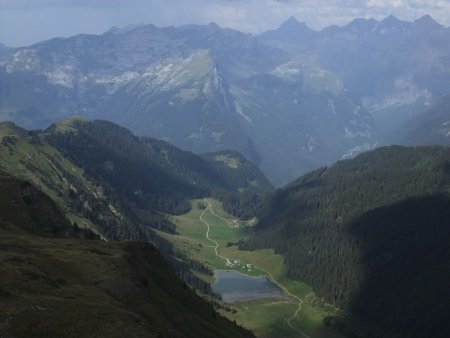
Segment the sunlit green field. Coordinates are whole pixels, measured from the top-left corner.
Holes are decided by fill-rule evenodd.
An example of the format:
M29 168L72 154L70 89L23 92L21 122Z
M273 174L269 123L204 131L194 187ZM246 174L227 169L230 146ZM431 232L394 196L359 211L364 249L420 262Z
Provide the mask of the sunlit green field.
M333 337L341 337L323 325L323 319L328 313L320 307L311 305L316 301L314 294L309 286L303 283L291 280L286 277L287 268L283 262L283 257L275 254L272 249L268 249L253 251L240 251L235 243L250 236L252 229L244 223L237 227L233 226L234 218L226 213L223 209L220 202L209 198L214 213L199 207L208 205L201 200L192 200L192 209L188 214L173 217L173 221L177 226L179 234L174 236L162 232L161 235L168 239L179 249L191 257L206 264L212 269L234 269L251 276L266 275L275 280L291 293L304 300L302 308L298 314L290 323L311 338ZM302 334L288 325L286 319L291 317L298 308L299 301L290 295L285 297L253 301L237 302L230 305L236 312L221 310L222 314L241 325L252 330L258 337L305 337ZM203 220L210 225L209 237L219 244L218 254L233 260L236 259L240 260L240 266L227 267L225 259L216 256L214 249L215 244L206 238L207 226L200 219L201 214ZM254 265L250 271L241 267L248 263ZM212 278L205 277L209 282L213 282Z

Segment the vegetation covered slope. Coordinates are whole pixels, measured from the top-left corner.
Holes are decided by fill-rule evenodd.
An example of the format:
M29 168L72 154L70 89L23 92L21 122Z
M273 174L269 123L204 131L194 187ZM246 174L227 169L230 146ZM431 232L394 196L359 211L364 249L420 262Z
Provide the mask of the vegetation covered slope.
M269 181L253 166L237 153L227 155L229 160L236 164L236 168L218 164L213 160L209 161L191 153L183 151L165 142L147 138L138 138L125 129L111 123L99 121L85 122L75 118L53 126L46 132L29 132L8 122L0 123L0 169L16 177L30 181L51 197L72 222L79 227L92 229L105 238L116 240L147 240L156 245L176 269L178 274L191 286L208 293L209 285L189 271L191 266L204 272L205 268L174 249L172 245L156 234L154 229L174 233L175 227L166 213L178 213L190 209L190 198L214 195L219 197L237 212L249 209L248 204L260 199L263 192L273 188ZM239 172L239 179L228 173L233 171Z
M113 193L105 190L103 186L88 177L83 169L70 161L60 152L49 144L37 133L24 130L9 122L2 122L0 126L0 170L18 178L29 181L49 196L52 200L56 202L63 212L73 223L77 223L79 227L93 229L109 239L136 239L144 237L141 231L126 217L118 211L120 207Z
M270 182L264 175L261 170L239 153L235 151L228 151L228 150L205 154L201 156L227 183L237 190L217 191L213 196L218 198L223 204L223 208L228 212L237 217L246 219L254 217L256 211L264 196L269 192L273 191L273 186Z
M241 246L248 248L274 247L276 251L284 255L290 277L305 281L312 286L318 295L346 310L345 320L329 320L343 331L356 336L378 337L382 336L403 337L442 337L450 328L443 316L450 311L450 297L446 281L449 277L450 211L449 189L450 185L450 149L441 147L408 148L393 146L363 154L354 159L340 162L329 168L323 168L304 176L273 195L261 213L256 236Z
M128 206L144 221L150 211L178 214L186 212L190 209L189 199L207 196L215 196L225 201L231 195L238 199L240 194L249 194L255 198L274 188L259 170L242 157L236 153L229 157L237 166L218 165L216 160L221 156L225 157L230 153L216 154L212 159L208 156L203 159L196 155L181 150L163 141L147 138L139 138L126 129L112 123L104 121L83 122L78 120L70 120L58 125L53 125L46 132L47 140L66 154L76 163L85 169L88 174L106 184L117 193L121 203ZM238 175L232 173L234 170Z
M0 193L1 222L10 222L31 233L38 235L50 235L62 237L73 235L73 229L72 225L49 197L35 188L33 185L28 182L17 179L5 173L0 172L0 185L1 195Z
M210 305L179 280L157 250L151 244L134 242L108 242L76 239L71 237L77 235L72 226L52 200L29 183L1 174L0 179L0 275L0 337L249 337L253 335L217 314Z

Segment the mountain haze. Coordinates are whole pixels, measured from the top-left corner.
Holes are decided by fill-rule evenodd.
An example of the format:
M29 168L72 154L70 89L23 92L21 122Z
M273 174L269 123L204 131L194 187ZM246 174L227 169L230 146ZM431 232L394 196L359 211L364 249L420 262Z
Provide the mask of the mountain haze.
M292 18L282 25L279 29L261 34L258 40L272 46L278 47L293 55L309 50L316 52L323 65L338 76L355 98L361 101L363 105L373 116L382 138L385 132L393 130L412 116L426 111L431 104L450 92L449 71L449 30L427 15L413 22L402 21L392 15L380 21L372 19L356 19L343 27L333 26L326 28L319 32L314 32L301 23Z
M101 35L81 35L64 39L53 39L28 47L14 49L9 56L4 54L0 69L0 119L10 119L27 128L43 128L56 121L75 114L118 122L139 135L156 137L170 142L184 149L200 153L230 149L236 150L261 167L275 184L285 183L300 173L340 158L356 147L375 144L372 118L348 89L343 81L319 59L315 51L293 56L279 48L270 47L248 34L210 24L205 26L191 25L163 28L147 25L121 30L113 30ZM284 170L279 163L286 163Z
M434 105L426 112L408 121L399 128L399 130L395 135L393 142L408 145L441 144L446 145L450 144L450 96L446 96Z
M450 93L450 43L448 30L427 15L411 23L391 16L379 21L372 19L356 19L343 27L331 26L317 32L291 17L277 29L254 36L211 24L160 28L153 25L137 25L121 29L113 29L101 35L81 35L44 41L32 46L0 51L0 120L12 120L26 128L42 128L73 114L108 120L121 124L140 136L150 136L165 140L183 149L200 153L235 149L261 168L275 185L281 185L310 170L388 142L399 126L430 109L432 105Z

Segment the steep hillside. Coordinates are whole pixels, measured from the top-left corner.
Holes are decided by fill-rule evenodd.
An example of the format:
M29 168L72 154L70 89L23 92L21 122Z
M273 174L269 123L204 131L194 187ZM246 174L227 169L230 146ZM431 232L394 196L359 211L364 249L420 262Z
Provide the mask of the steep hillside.
M272 184L256 166L239 153L234 151L221 151L219 152L205 154L200 156L210 164L214 171L218 173L225 181L235 189L237 189L237 193L223 191L213 194L222 202L224 210L239 218L248 219L253 218L264 196L275 189Z
M209 160L179 149L163 141L147 138L138 138L127 130L111 123L98 121L87 123L75 118L53 126L44 133L29 132L8 122L0 123L0 168L17 177L31 181L58 203L71 220L80 226L96 229L104 236L111 239L137 239L151 236L150 227L173 232L173 226L163 213L180 213L188 211L190 207L189 199L207 196L215 196L228 203L236 214L242 214L241 210L247 209L248 205L238 206L236 201L246 199L257 200L274 188L260 171L239 154L235 153L229 158L239 164L236 168L218 165L219 153Z
M201 158L205 160L208 164L212 166L214 171L223 178L227 185L241 192L253 192L259 195L262 195L273 190L273 186L260 170L254 164L250 162L241 154L235 151L225 150L201 155Z
M5 337L206 337L252 337L253 335L217 314L211 305L199 297L185 284L179 280L157 250L149 244L134 242L109 242L75 239L76 232L51 199L26 182L1 174L0 179L0 259L2 263L0 267L0 336ZM49 238L63 236L65 239Z
M71 162L60 152L48 144L37 132L29 132L8 122L0 123L0 170L19 178L31 182L55 201L67 217L81 228L89 228L110 239L136 239L144 237L143 233L127 217L120 213L121 207L118 203L114 193L106 190L97 182L88 177L83 169Z
M88 122L76 117L51 126L46 132L29 132L8 122L0 123L0 169L16 177L30 181L51 197L76 227L90 229L107 239L118 240L145 240L154 243L189 284L206 293L210 292L209 285L190 272L191 265L211 275L205 268L174 249L172 245L156 234L154 229L169 232L175 232L175 226L170 219L170 215L188 212L191 206L190 199L213 196L223 201L225 208L239 217L250 218L263 195L273 189L271 184L258 169L241 155L231 152L218 153L213 156L205 155L205 159L177 148L163 141L137 137L127 130L112 123L101 121ZM227 159L236 165L230 166L226 165L219 159Z
M391 136L391 140L396 143L408 145L422 145L445 144L450 144L450 96L447 96L424 113L408 121L398 129L396 134Z
M206 161L198 156L178 149L165 142L147 138L139 138L123 127L104 121L82 122L75 120L70 121L50 127L46 132L47 140L84 168L89 175L96 178L116 192L121 204L131 209L141 222L145 222L148 213L152 211L176 214L187 212L190 207L189 199L207 196L216 196L222 200L231 195L238 197L242 194L249 194L258 198L273 188L260 171L241 156L236 155L240 164L239 168L217 166L214 161ZM233 172L239 170L240 180L233 179Z
M309 283L318 295L344 309L343 319L330 319L330 323L351 336L378 337L382 336L403 337L441 337L449 328L443 317L449 311L450 295L447 288L450 229L450 195L450 149L441 147L417 148L405 148L396 146L380 149L360 155L352 160L341 161L329 168L323 168L302 177L274 194L262 210L255 237L241 245L246 248L274 247L278 253L284 254L289 276Z
M61 237L74 237L74 227L51 199L28 182L20 180L0 171L0 193L1 222L5 223L10 223L35 235Z

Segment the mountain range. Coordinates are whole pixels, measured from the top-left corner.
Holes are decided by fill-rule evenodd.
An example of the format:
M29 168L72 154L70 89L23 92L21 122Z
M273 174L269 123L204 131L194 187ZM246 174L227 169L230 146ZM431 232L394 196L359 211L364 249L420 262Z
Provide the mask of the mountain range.
M342 27L331 26L317 33L292 17L276 29L254 36L212 24L161 28L146 24L113 29L103 34L58 38L21 48L0 48L0 122L0 137L0 304L0 336L197 336L253 336L249 332L223 318L191 289L196 289L214 303L218 301L207 282L214 273L195 255L199 251L188 240L168 241L179 234L178 216L190 211L197 198L216 198L224 208L216 213L198 201L195 220L206 225L206 238L217 246L207 246L218 256L219 243L208 238L211 225L201 217L208 211L234 228L244 224L245 237L227 243L227 248L248 250L271 249L283 257L283 278L304 282L314 290L299 301L296 312L277 333L284 331L291 322L306 307L317 306L333 310L323 322L345 337L442 338L449 333L450 184L450 102L450 31L427 16L410 23L391 16L383 20L357 19ZM222 217L227 211L242 221L231 222Z
M285 23L277 30L264 33L259 36L259 40L271 45L282 48L293 55L309 50L316 52L325 67L337 74L348 89L364 106L381 126L394 128L408 116L424 110L436 99L448 94L449 82L448 77L449 29L439 24L427 15L413 22L402 21L393 16L388 17L382 21L361 19L356 19L343 27L331 26L319 32L311 31L303 24L292 18Z
M305 172L383 143L409 119L424 112L441 98L450 93L450 57L448 29L426 16L414 22L408 22L389 17L381 21L358 19L342 27L332 26L317 32L291 18L277 29L254 36L212 24L159 28L152 25L139 25L123 29L113 29L101 35L80 35L68 38L57 38L30 46L0 51L0 119L14 121L25 128L45 128L52 123L75 114L117 122L142 136L150 136L168 141L184 149L200 153L229 149L238 151L261 168L276 185L284 184Z

